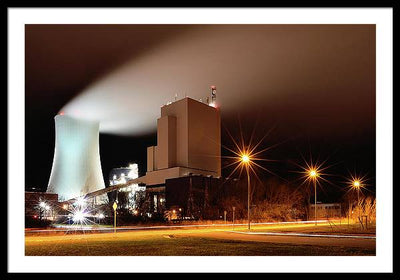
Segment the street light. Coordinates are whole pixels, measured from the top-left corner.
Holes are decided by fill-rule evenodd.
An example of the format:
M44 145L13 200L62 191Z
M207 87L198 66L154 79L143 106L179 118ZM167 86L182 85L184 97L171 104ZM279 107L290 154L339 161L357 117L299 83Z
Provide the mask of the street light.
M360 181L358 179L354 179L352 183L352 187L356 189L357 191L357 202L359 210L358 212L359 212L358 218L361 223L360 218L361 214L360 210L361 212L360 201L359 193L361 185ZM362 226L362 223L361 224Z
M245 154L243 154L241 158L242 160L242 162L247 163L251 160L250 159L249 155Z
M310 154L310 162L306 161L306 160L303 156L303 158L305 165L306 166L297 165L303 170L299 172L303 174L304 175L300 178L304 179L303 185L306 182L308 187L312 183L314 186L314 210L315 226L317 226L318 219L317 210L317 185L319 185L322 189L322 185L319 184L321 180L330 183L325 177L324 179L325 176L330 174L325 173L325 169L326 170L332 165L326 166L325 165L325 164L327 160L321 161L323 162L315 161L314 162ZM310 193L309 199L311 198L311 194ZM309 200L310 206L311 208L311 204Z
M364 227L363 222L361 216L361 210L360 196L360 192L362 192L362 189L366 188L367 184L367 180L368 180L365 175L363 176L355 174L350 174L347 181L347 185L350 191L351 190L356 190L357 192L357 202L359 209L358 214L358 218L362 229ZM349 199L349 215L350 217L350 203L351 199Z
M311 168L310 170L309 168L308 175L309 179L313 181L314 185L314 212L315 224L317 227L317 194L316 190L317 178L319 175L316 169L315 168Z
M116 217L117 203L115 200L113 204L114 216L114 235L116 232Z
M249 171L249 167L250 161L251 163L250 157L248 154L244 153L243 155L242 153L241 160L244 165L245 163L247 175L248 193L248 230L250 230L250 180Z
M234 156L228 156L227 158L235 160L231 163L224 167L235 165L237 165L226 178L228 178L238 170L240 170L239 177L242 173L244 167L247 173L248 195L247 207L248 217L248 231L251 227L250 220L250 204L251 200L250 183L250 172L253 172L254 176L261 182L260 178L258 176L256 171L258 168L276 176L278 176L268 169L261 165L256 162L259 161L273 161L266 158L261 158L262 154L272 148L274 146L270 146L263 149L257 151L257 149L263 141L268 134L268 133L263 136L257 143L252 144L253 136L252 135L248 144L245 143L244 138L241 131L241 143L238 143L232 135L227 130L227 132L231 139L234 143L235 147L233 150L224 146L228 150L234 154Z

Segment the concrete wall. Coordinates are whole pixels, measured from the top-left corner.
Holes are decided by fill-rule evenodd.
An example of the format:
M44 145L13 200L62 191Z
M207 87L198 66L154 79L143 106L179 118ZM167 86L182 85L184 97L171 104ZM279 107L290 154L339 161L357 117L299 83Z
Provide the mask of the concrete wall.
M220 176L221 174L221 161L220 119L220 113L218 109L192 99L188 99L188 156L189 154L188 163L189 168L205 170L215 172Z
M151 146L147 148L147 170L148 172L156 170L155 169L155 159L154 161L155 155L155 146Z
M167 116L172 116L176 118L176 166L181 166L185 167L188 166L188 117L187 119L188 111L188 97L183 99L175 102L169 105L163 106L161 109L161 118Z
M176 166L176 153L177 155L176 146L176 117L172 116L163 116L157 120L157 145L158 149L157 160L157 169L161 169L168 168Z
M326 218L337 217L341 217L341 207L340 203L331 203L329 204L317 203L317 218ZM309 218L311 219L315 218L315 209L314 204L310 204L309 207Z

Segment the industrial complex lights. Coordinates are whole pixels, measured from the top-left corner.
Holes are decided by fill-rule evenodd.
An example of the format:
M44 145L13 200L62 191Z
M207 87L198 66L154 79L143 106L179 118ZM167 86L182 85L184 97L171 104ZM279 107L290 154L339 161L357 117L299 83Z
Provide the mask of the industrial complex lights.
M79 224L80 224L84 221L85 217L85 213L84 210L77 210L77 211L73 213L72 219L74 223Z

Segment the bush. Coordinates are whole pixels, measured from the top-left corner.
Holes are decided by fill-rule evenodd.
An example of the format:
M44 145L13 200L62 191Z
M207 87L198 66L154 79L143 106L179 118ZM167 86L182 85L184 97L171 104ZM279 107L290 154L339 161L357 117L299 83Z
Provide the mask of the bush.
M44 228L49 227L52 223L52 221L44 219L40 219L31 217L30 216L26 216L25 219L25 228Z
M376 224L376 199L373 197L369 196L367 197L360 197L360 202L356 201L351 203L349 208L346 209L346 216L350 218L352 220L356 222L358 222L358 217L361 216L367 216L368 218L368 223Z

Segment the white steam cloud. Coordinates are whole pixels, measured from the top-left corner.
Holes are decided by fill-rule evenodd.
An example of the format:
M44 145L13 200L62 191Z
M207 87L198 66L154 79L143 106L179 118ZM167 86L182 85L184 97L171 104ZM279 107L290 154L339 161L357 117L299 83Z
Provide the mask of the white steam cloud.
M296 94L296 90L310 93L309 99L313 94L335 92L335 100L339 100L341 91L340 79L351 74L352 69L346 66L356 58L357 54L346 56L346 63L340 58L348 49L358 43L352 33L339 28L318 28L270 26L265 25L245 26L196 26L192 31L158 45L91 85L62 109L65 114L100 122L100 132L121 135L138 135L154 132L161 106L174 99L175 94L181 99L186 95L192 98L205 100L210 94L210 85L217 86L217 103L224 112L234 112L240 108L255 103L262 98L265 103L290 94ZM342 34L340 43L332 39L332 34Z

